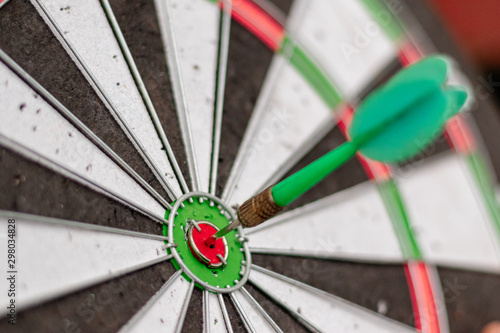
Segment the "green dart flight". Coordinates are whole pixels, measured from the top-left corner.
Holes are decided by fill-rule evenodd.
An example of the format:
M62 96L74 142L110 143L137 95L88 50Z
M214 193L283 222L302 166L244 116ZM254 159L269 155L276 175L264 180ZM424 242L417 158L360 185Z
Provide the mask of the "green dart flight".
M363 101L355 113L350 131L351 140L346 142L282 181L246 201L237 211L238 219L209 238L207 242L221 237L238 226L253 227L269 219L355 155L357 151L374 160L389 163L401 162L419 153L439 135L448 119L458 113L467 99L467 94L464 87L446 85L451 61L443 56L432 56L402 70L383 86L372 93Z

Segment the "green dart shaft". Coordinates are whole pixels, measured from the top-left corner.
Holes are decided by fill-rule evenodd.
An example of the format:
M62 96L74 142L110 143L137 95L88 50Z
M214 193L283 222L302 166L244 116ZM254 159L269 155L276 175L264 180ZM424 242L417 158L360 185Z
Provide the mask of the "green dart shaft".
M311 188L355 155L358 149L358 144L359 140L347 142L319 158L284 180L245 202L236 212L239 218L204 241L207 245L211 244L217 239L240 226L251 227L258 225L271 217Z
M292 175L272 187L272 197L277 205L284 207L288 205L319 182L354 156L358 149L358 145L354 141L349 141L329 152Z

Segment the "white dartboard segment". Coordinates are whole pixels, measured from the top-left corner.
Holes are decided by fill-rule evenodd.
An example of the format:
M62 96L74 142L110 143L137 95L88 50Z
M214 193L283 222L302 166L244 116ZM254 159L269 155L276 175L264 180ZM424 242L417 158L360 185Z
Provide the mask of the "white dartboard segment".
M17 308L21 310L88 287L169 259L170 257L163 248L165 237L145 234L69 221L5 211L0 211L1 220L15 219L16 237L16 269L18 273L17 292ZM7 248L6 241L3 236L0 240L3 247ZM6 308L3 303L0 314L6 314Z
M220 8L209 1L203 0L155 0L156 9L173 88L174 95L182 133L186 148L186 156L193 184L193 190L209 191L209 182L211 166L213 128L214 124L214 103L217 72L217 61L219 42Z
M286 59L283 55L275 55L271 66L262 88L241 146L222 196L229 203L241 204L253 195L281 177L316 143L336 124L334 114L304 78Z
M252 253L282 254L318 258L334 259L378 263L401 263L404 259L389 216L375 184L371 182L366 182L307 205L282 214L255 228L246 231Z
M392 333L417 332L414 328L409 327L388 318L330 294L282 275L267 270L254 265L250 274L250 282L283 307L312 331L354 333L360 332L381 333Z
M119 332L135 332L139 333L150 332L162 332L167 333L172 332L180 332L185 318L187 306L189 303L194 286L194 283L187 282L182 275L182 271L180 270L175 273L155 295L150 299L146 305L137 312L134 316Z
M203 294L203 303L204 325L204 332L217 333L224 333L228 332L232 333L232 328L230 321L226 322L223 310L221 306L220 300L217 294L214 294L204 289ZM221 298L222 304L225 308L224 302Z
M230 296L248 331L252 333L273 333L278 332L282 333L282 330L278 326L265 311L246 290L245 287L230 294Z
M411 165L399 171L398 182L418 241L422 248L424 256L428 261L439 265L492 272L500 272L500 250L495 240L495 233L489 220L489 215L483 199L465 163L458 154L445 153L423 164Z
M296 16L303 17L298 26L294 28L294 33L291 37L304 47L315 59L327 74L337 85L347 100L356 100L368 82L372 82L397 56L397 49L384 33L383 29L372 17L365 7L358 1L335 1L313 0L301 0L294 3L290 14L291 20Z
M142 208L151 214L162 219L165 209L128 174L123 170L91 141L81 133L66 119L2 62L0 62L0 99L2 103L2 112L0 112L0 134L16 143L33 151L51 161L100 186L105 190L115 193Z
M133 141L139 144L138 149L145 152L145 157L150 166L159 179L161 184L172 193L172 199L180 195L181 190L167 155L125 59L99 0L74 1L68 0L31 0L36 8L77 64L118 122Z

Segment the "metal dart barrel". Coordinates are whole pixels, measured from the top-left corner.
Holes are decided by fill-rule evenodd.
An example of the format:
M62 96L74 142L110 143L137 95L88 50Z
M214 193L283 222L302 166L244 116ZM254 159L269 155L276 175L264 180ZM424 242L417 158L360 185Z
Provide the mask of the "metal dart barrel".
M213 235L205 241L208 245L217 239L222 237L239 226L248 227L254 227L271 218L282 211L283 207L279 206L275 201L272 194L272 187L269 187L242 204L237 211L237 219Z

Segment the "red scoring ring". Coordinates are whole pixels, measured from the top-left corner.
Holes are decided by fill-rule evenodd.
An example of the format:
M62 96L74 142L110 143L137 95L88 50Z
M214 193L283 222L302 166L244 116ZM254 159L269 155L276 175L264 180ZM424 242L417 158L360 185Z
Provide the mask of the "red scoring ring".
M213 243L209 246L205 245L205 240L211 236L219 230L210 225L202 222L201 221L198 225L201 231L194 227L192 229L192 239L196 248L194 249L190 239L188 242L189 246L192 253L197 259L206 264L214 265L218 266L222 264L221 260L217 256L219 253L224 259L226 256L226 249L225 244L222 238L218 239ZM203 258L198 254L200 253L206 258Z

